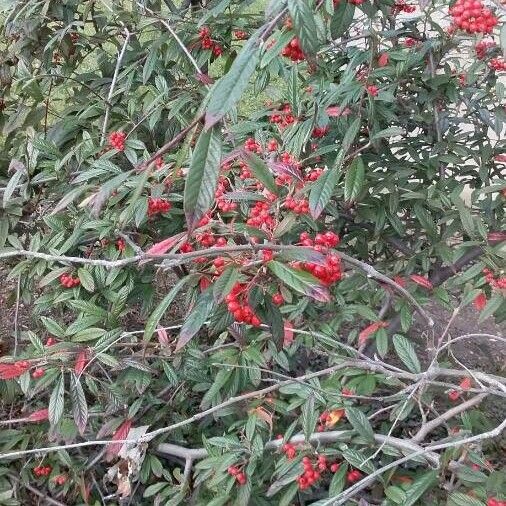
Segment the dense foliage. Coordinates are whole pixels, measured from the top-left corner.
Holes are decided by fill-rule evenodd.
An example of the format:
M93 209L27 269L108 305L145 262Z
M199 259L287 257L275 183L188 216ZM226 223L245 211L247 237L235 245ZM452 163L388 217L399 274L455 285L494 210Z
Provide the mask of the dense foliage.
M54 504L311 504L458 505L501 505L506 499L494 439L505 428L477 408L484 398L504 403L506 379L454 363L450 345L457 339L487 339L484 335L454 336L449 322L439 322L437 333L425 306L431 301L457 312L472 302L484 318L506 319L504 180L505 87L499 77L505 66L506 30L501 27L502 6L475 0L409 3L404 0L275 0L271 2L228 0L175 4L170 0L4 0L0 4L4 35L0 41L0 241L1 275L11 283L1 311L13 311L13 334L1 336L5 354L0 360L2 431L0 435L0 504L15 505L50 496ZM19 319L20 303L31 310L30 320ZM427 349L419 357L413 339Z

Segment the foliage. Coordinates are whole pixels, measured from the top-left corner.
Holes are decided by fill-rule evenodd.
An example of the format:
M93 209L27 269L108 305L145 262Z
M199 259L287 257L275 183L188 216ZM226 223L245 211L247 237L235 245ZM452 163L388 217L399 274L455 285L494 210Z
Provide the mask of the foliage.
M504 84L498 79L506 37L498 6L479 15L499 22L487 40L465 32L467 17L452 10L459 28L449 25L447 3L344 0L259 2L224 0L176 5L170 0L0 1L4 23L1 53L0 257L8 266L13 300L31 307L31 323L17 322L0 363L3 432L0 436L0 453L0 504L26 504L31 493L48 495L67 504L100 504L105 496L131 498L132 504L205 504L337 504L362 495L385 504L498 504L505 491L488 439L501 434L477 407L485 395L504 399L506 381L477 372L451 368L451 349L423 309L429 301L461 308L473 302L485 318L505 319L504 147L499 140L505 131ZM410 334L416 312L439 348L419 357ZM449 409L446 392L459 409L446 419L438 416ZM422 445L439 434L442 446L423 450ZM466 445L458 440L474 435L484 444ZM30 451L60 444L60 450ZM122 445L127 437L143 444ZM370 483L366 477L384 467Z

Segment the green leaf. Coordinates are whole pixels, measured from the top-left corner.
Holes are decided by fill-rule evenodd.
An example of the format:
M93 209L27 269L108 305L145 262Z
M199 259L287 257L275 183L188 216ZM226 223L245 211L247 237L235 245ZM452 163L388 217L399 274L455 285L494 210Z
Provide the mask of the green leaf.
M311 55L316 54L318 47L317 33L318 33L315 21L315 15L309 6L309 2L302 0L288 0L288 8L293 24L293 28L299 40L302 49L306 54Z
M4 190L3 194L3 198L2 205L5 210L21 178L25 172L25 168L22 163L14 160L12 160L9 169L13 167L15 171Z
M376 348L381 358L384 358L388 352L388 334L384 328L379 328L376 332L375 338Z
M95 285L94 280L92 275L87 269L83 268L79 268L77 274L83 287L89 292L94 292L95 288Z
M70 386L70 392L72 404L74 421L82 437L86 428L88 417L88 408L86 398L81 383L73 373L72 376Z
M341 164L338 166L335 165L323 173L312 186L309 196L309 206L311 215L313 219L317 219L331 199L332 194L341 174Z
M274 260L267 263L267 267L283 282L298 292L322 302L328 302L330 299L330 295L326 287L322 286L316 278L307 272L291 268L280 262Z
M411 506L415 504L418 500L426 491L437 483L438 477L438 470L433 470L426 473L422 476L418 478L411 484L409 488L405 490L406 496L406 500L403 504L403 506Z
M61 338L65 336L65 331L56 321L51 318L43 316L39 318L46 329L47 329L49 333L57 337Z
M258 36L255 35L249 39L242 49L240 53L234 61L230 69L214 86L211 90L209 100L206 111L205 124L205 128L208 129L214 125L224 117L235 105L243 94L256 67L259 58L258 45Z
M346 476L348 468L347 463L341 463L338 471L333 476L329 486L329 497L332 497L341 493L344 488L346 484Z
M335 10L332 18L330 27L332 38L337 38L342 36L349 28L353 20L354 16L355 6L349 2L345 1L346 2L340 2L338 6Z
M403 336L396 333L393 337L393 343L395 350L397 354L401 360L411 372L416 373L421 373L421 366L412 343Z
M375 140L383 138L387 138L395 136L403 135L406 131L402 128L398 127L391 127L384 129L373 134L373 135L370 140L372 141Z
M346 416L348 420L358 434L359 435L364 437L374 443L374 433L371 425L369 421L365 415L362 411L356 408L350 407L346 407Z
M495 293L490 299L487 303L485 307L480 313L478 320L479 323L483 322L487 318L495 313L504 302L505 300L503 294Z
M314 395L310 394L305 403L303 404L301 417L303 430L306 441L309 441L310 435L314 433L317 421L317 414L315 408Z
M470 210L465 204L462 199L458 195L452 194L450 197L460 215L460 219L462 226L469 236L473 236L475 229L473 218Z
M221 274L213 285L213 294L214 300L218 303L222 301L229 293L234 285L238 281L240 274L239 270L235 267L229 266Z
M147 321L143 337L143 341L149 341L158 325L160 320L181 289L188 280L190 278L183 278L172 288L149 317Z
M365 473L370 474L375 471L374 465L370 460L366 462L367 457L361 452L352 448L348 448L342 452L343 457L354 467L359 469Z
M64 382L64 376L65 375L61 374L59 379L56 384L52 392L49 400L48 411L48 417L51 425L56 425L60 420L63 414L64 408L64 393L65 389Z
M476 498L464 493L458 492L453 492L448 498L447 502L447 506L485 506L485 503Z
M189 231L190 233L202 217L208 210L213 202L215 197L215 192L219 174L219 170L221 158L221 136L218 128L213 128L202 132L198 140L193 154L191 163L184 190L184 210Z
M404 491L399 487L395 486L389 486L385 491L385 495L392 501L396 504L403 505L406 499L406 495Z
M356 157L346 171L345 180L344 195L344 199L348 202L353 202L358 196L363 186L365 178L365 167L361 157Z
M504 53L506 53L506 24L504 23L503 22L501 27L500 34L500 45Z
M198 332L214 309L214 302L211 290L209 290L200 296L192 310L184 321L176 347L176 352L187 344L194 335Z
M260 157L255 154L251 152L246 152L243 156L249 167L258 180L272 193L277 194L278 190L274 177L265 163Z

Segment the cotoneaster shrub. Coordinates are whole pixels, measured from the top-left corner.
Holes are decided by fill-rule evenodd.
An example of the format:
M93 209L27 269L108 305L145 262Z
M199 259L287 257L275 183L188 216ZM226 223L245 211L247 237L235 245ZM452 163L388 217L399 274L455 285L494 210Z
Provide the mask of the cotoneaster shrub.
M506 501L497 440L505 424L479 409L481 401L504 403L506 381L492 371L473 371L454 361L450 345L457 339L489 339L486 335L455 336L448 321L434 323L424 308L430 301L458 311L472 302L485 318L505 319L505 183L503 53L506 47L502 5L474 0L443 2L290 0L269 2L213 1L208 3L160 1L23 1L0 2L3 25L0 58L0 121L2 147L0 165L0 252L4 310L24 304L31 317L16 320L11 333L1 336L4 354L0 359L2 430L0 437L0 503L25 505L50 495L54 504L266 504L502 505ZM418 357L412 340L426 344L425 353Z

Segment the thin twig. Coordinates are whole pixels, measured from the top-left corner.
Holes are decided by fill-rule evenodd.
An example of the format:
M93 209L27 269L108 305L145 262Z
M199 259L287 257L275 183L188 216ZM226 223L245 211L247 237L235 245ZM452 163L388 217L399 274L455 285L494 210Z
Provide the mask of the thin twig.
M103 145L105 141L108 125L111 107L111 100L114 94L114 90L122 63L131 35L128 29L125 26L124 30L125 32L125 40L117 58L116 64L108 95L106 104L104 120L102 128L101 139L100 144Z
M67 506L63 503L54 499L40 491L31 485L27 484L22 481L16 476L12 474L9 474L8 477L15 481L20 485L28 490L43 500L47 504L55 506Z
M16 302L14 320L14 338L13 357L16 357L19 339L19 315L20 299L21 279L21 275L18 276L16 295Z

